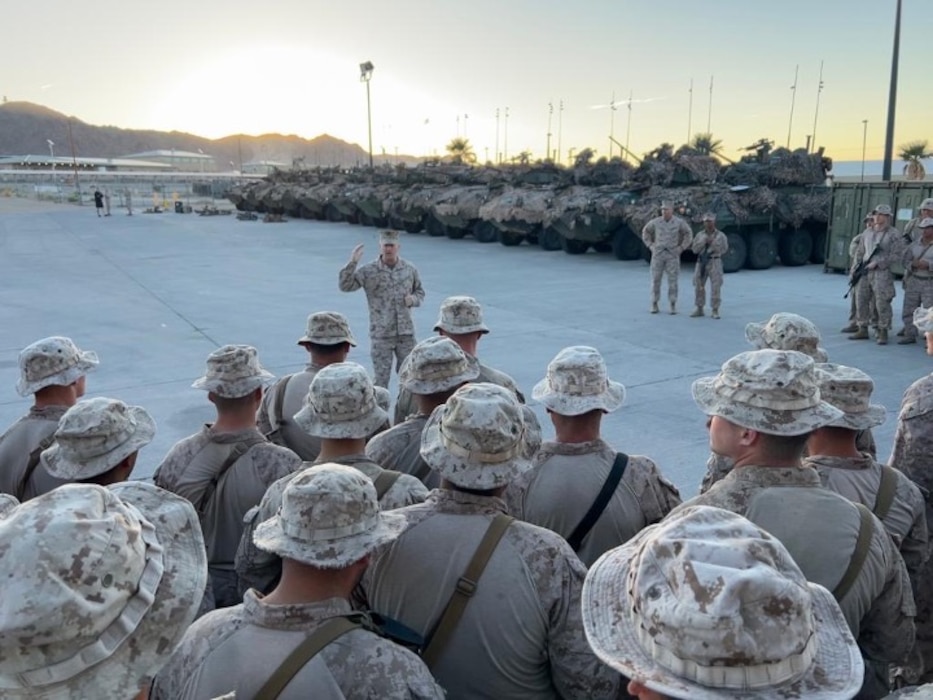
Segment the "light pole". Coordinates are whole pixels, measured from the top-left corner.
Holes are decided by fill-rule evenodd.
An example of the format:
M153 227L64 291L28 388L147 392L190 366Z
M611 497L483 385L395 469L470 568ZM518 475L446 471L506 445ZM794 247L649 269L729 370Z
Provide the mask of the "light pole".
M613 92L611 97L610 106L610 123L609 146L609 152L608 157L611 161L614 136L614 119L615 111L617 110L615 97L615 93Z
M863 144L862 151L861 174L861 181L864 182L865 174L866 145L867 141L867 130L868 120L866 119L862 121L863 125Z
M711 123L712 105L713 99L714 77L712 74L710 78L709 93L708 116L707 129L707 133L711 133Z
M551 147L550 149L552 135L551 128L553 113L553 104L549 102L548 105L548 120L546 152L545 160L551 160Z
M691 136L692 128L692 118L693 96L693 78L691 78L690 83L689 91L688 114L688 124L687 139L686 143L689 144Z
M504 160L508 162L508 127L509 111L509 107L505 107L504 114Z
M370 95L370 83L374 69L374 65L369 61L360 64L360 80L366 84L367 107L368 139L369 163L371 171L374 167L373 160L372 137L371 102Z
M562 113L564 110L564 104L562 98L559 103L558 120L558 128L557 151L557 156L556 160L560 162L560 155L562 152L561 147L562 143Z
M47 143L49 147L50 153L51 164L51 168L54 174L55 167L54 152L54 143L51 139L47 139Z
M799 68L799 63L795 68L795 79L793 84L790 88L792 92L792 97L790 111L789 124L787 142L787 148L790 148L791 141L793 117L795 104L796 91L798 82Z
M821 93L824 87L823 76L823 69L824 61L821 60L818 84L818 90L817 95L813 129L812 134L812 144L814 149L817 149L816 137Z
M891 176L895 120L898 73L899 53L902 1L897 0L896 8L895 27L889 96L885 145L882 180L886 182L890 181Z
M495 148L495 159L496 163L501 162L499 147L500 119L500 108L496 107L496 125Z

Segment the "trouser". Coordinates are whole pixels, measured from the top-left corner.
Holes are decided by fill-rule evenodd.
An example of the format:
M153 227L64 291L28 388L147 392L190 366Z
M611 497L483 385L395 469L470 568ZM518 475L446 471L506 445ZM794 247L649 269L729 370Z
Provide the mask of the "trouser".
M914 310L921 306L928 308L933 306L933 278L924 279L911 275L904 281L904 299L902 309L902 318L905 330L905 338L917 338L917 330L913 323L913 316Z
M651 300L653 304L658 303L660 297L662 276L666 273L668 281L668 297L671 304L676 303L678 296L678 279L680 268L680 258L677 253L666 250L653 251L650 266L652 282Z
M705 304L705 290L707 279L710 284L710 300L712 309L719 309L721 302L721 289L723 282L723 270L721 258L711 258L707 263L705 270L701 270L701 264L697 262L693 279L695 291L695 302L697 307L702 309Z
M850 323L857 323L857 290L853 290L849 296L850 302L850 308L849 319ZM870 307L870 314L869 325L873 327L877 326L877 311L873 303Z
M866 273L858 283L856 292L857 302L857 321L859 326L867 328L871 321L871 309L875 309L877 313L877 328L887 330L891 328L893 315L892 308L892 301L895 296L895 290L892 273L888 270L873 270Z
M385 338L371 338L371 355L374 372L374 384L381 387L388 388L392 371L393 357L395 358L395 370L399 370L403 361L411 351L416 343L413 335L404 335Z

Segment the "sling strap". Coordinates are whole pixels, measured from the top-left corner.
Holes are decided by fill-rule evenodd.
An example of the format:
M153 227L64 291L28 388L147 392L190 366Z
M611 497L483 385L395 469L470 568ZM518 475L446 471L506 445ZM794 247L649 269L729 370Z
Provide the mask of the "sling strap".
M349 632L363 627L362 615L357 614L346 616L336 617L326 621L295 648L262 686L255 696L255 700L275 700L291 681L298 672L315 656L331 643L341 636Z
M268 418L271 426L270 431L264 436L269 440L283 446L287 446L279 441L278 432L285 426L286 422L284 415L284 405L287 386L289 382L294 375L288 375L279 379L269 390L275 393L272 411Z
M205 490L196 508L199 514L203 514L206 509L208 504L213 497L219 482L231 467L251 449L256 445L267 441L264 436L252 436L236 444L231 452L218 470Z
M833 595L840 603L849 591L859 575L869 552L874 529L872 512L862 504L855 504L859 511L860 517L859 531L856 545L848 566L842 578L833 591Z
M377 496L377 500L380 500L391 488L401 476L401 472L390 470L383 470L374 481L374 484Z
M467 605L477 588L480 579L495 549L508 528L515 519L510 516L500 513L492 520L465 571L458 581L437 625L430 636L422 655L422 659L429 668L433 666L441 655L465 610Z
M879 520L883 520L889 512L895 496L897 487L898 477L896 470L888 465L882 465L882 470L879 488L874 507L872 512Z
M596 498L583 518L568 538L567 541L575 552L579 550L583 540L589 533L604 511L623 476L628 463L628 456L621 452L616 455L612 468Z
M26 468L18 484L18 493L14 494L21 502L24 498L25 490L30 480L32 475L39 464L41 459L41 453L50 447L55 442L54 431L41 441L34 450L30 452Z

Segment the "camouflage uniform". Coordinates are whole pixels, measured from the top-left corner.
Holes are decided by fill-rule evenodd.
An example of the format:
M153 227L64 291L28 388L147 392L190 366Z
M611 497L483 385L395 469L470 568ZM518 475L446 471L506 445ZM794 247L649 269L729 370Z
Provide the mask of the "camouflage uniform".
M904 288L905 292L902 310L903 332L905 341L916 340L917 331L913 323L913 312L920 307L928 308L933 306L933 243L923 243L919 237L918 240L905 247L901 262L904 269ZM911 264L921 260L927 261L928 269L914 269ZM923 223L933 226L933 219L924 219Z
M871 307L877 310L877 327L886 337L886 331L892 327L892 312L891 303L895 296L894 284L890 266L900 259L901 251L901 234L895 227L888 227L882 230L866 231L856 247L855 261L865 261L876 247L880 249L871 261L878 266L874 269L868 270L858 283L856 288L857 300L857 319L860 329L867 329L871 319Z
M710 283L710 299L713 316L718 317L719 310L721 303L721 289L723 281L723 272L722 257L728 250L728 240L724 232L717 229L714 233L708 234L705 230L701 230L694 238L691 245L692 251L698 255L707 252L709 257L704 270L701 261L697 260L693 281L695 290L695 306L701 313L705 304L705 290L707 279Z
M420 454L421 435L428 418L425 414L416 413L411 415L403 422L375 436L367 443L365 452L367 457L384 468L402 472L418 479L429 489L437 488L440 484L440 478L429 469Z
M0 436L0 492L12 495L22 502L52 490L68 481L53 478L43 467L37 463L28 479L23 483L30 460L31 453L42 445L51 445L60 419L68 411L66 406L51 406L42 408L31 407L27 414L19 419Z
M843 330L843 332L854 332L858 330L857 311L857 288L854 288L849 291L848 296L850 303L849 323ZM865 232L865 230L853 237L849 244L848 252L849 264L849 275L851 276L857 264L856 253L857 248ZM877 327L877 309L874 304L870 304L870 312L869 325L873 328ZM868 228L871 228L870 221L871 217L865 217L869 223Z
M656 310L660 298L662 276L666 273L668 281L668 295L672 311L675 310L678 294L678 281L681 254L690 247L692 236L690 228L683 219L674 215L668 222L661 215L648 222L642 230L642 238L646 246L651 250L652 256L650 265L652 280L652 288L651 292L652 310Z

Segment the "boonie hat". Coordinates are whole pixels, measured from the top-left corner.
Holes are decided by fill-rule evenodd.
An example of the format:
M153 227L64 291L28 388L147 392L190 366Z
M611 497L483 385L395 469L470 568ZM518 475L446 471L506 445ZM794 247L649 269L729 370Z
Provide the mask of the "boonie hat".
M302 408L294 417L294 421L302 430L315 437L335 439L355 439L367 437L384 424L388 418L387 412L379 405L371 379L365 369L356 363L347 362L331 364L320 369L312 380Z
M101 397L79 402L70 408L61 418L55 434L55 442L47 449L42 452L41 459L43 465L50 475L58 479L82 481L103 474L152 441L156 430L155 422L148 412L141 407L128 405L119 400Z
M379 244L399 244L399 232L395 230L381 230L379 236Z
M808 581L780 541L739 515L717 508L693 505L644 530L623 545L604 554L588 570L581 595L585 635L592 649L603 662L656 692L675 698L706 700L722 698L851 698L864 681L861 655L838 604L827 589Z
M246 345L226 345L208 355L206 375L192 383L193 388L205 390L223 398L239 398L247 395L275 377L260 365L256 348Z
M698 379L692 385L693 399L706 415L721 417L735 424L767 434L782 436L804 435L818 428L832 424L843 416L843 412L821 399L819 383L814 361L800 352L765 349L741 353L728 360L717 376Z
M35 342L23 349L19 356L19 366L21 375L17 383L17 391L22 396L29 396L48 386L69 386L100 364L96 353L79 349L69 337L52 336Z
M915 309L913 315L913 325L920 331L926 333L933 332L933 307L927 308L920 307Z
M623 384L609 380L605 362L597 350L587 346L574 346L562 349L548 365L546 377L533 387L532 397L557 414L567 416L581 415L596 409L611 412L616 410L624 403L625 391Z
M512 392L499 386L487 383L473 383L462 386L447 401L432 412L422 432L420 454L431 469L453 484L462 488L484 490L492 489L509 483L532 466L525 456L525 426L523 409Z
M705 222L706 221L716 221L716 216L713 212L708 212L703 214L702 220Z
M801 352L811 357L817 362L826 362L828 358L826 351L820 346L821 334L815 324L803 317L792 313L781 312L773 315L766 323L750 323L746 325L745 333L747 341L758 349L792 350Z
M19 500L10 494L0 493L0 517L2 517L9 512L19 504Z
M926 198L921 202L920 209L923 210L929 210L933 211L933 198Z
M412 394L425 395L448 391L462 384L476 379L480 373L479 361L474 357L466 354L459 345L449 338L438 336L432 336L418 343L404 360L399 373L399 383Z
M308 316L305 335L298 339L297 344L312 343L320 345L336 345L346 342L353 346L357 345L354 337L351 332L348 321L345 316L337 312L326 311L314 313Z
M890 206L886 204L883 204L876 206L873 212L875 214L879 214L891 216L892 214L892 210Z
M883 405L869 403L874 386L873 381L869 375L856 368L830 363L816 364L821 397L825 401L843 411L843 416L828 425L828 427L841 427L856 431L866 430L884 423L887 414Z
M927 217L922 220L919 225L920 228L928 228L933 227L933 218Z
M5 583L0 605L0 693L3 698L132 698L166 663L196 615L207 581L207 555L196 511L187 500L144 482L125 482L108 488L87 484L67 484L20 505L0 519L0 577Z
M358 561L381 545L392 541L405 529L406 516L390 512L381 512L373 482L357 469L333 463L326 463L304 469L288 483L282 495L282 504L277 515L257 526L253 536L254 544L262 550L315 567L325 569L339 569Z
M447 298L442 302L438 319L433 329L435 331L442 330L451 334L464 334L478 332L485 334L489 332L489 328L483 323L482 308L475 298L468 296L453 296Z

